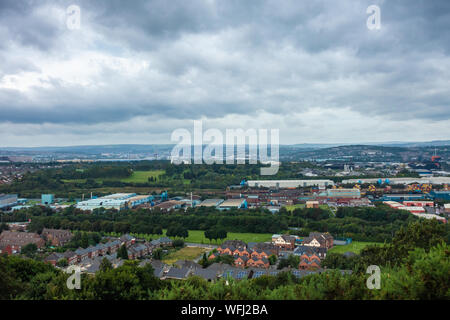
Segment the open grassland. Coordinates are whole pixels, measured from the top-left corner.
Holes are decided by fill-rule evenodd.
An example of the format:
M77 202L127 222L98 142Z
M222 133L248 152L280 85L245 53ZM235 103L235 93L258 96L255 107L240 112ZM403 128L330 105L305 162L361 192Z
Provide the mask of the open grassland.
M204 236L204 231L200 230L189 230L189 236L183 240L187 243L210 244L220 244L224 241L229 240L241 240L247 243L250 242L264 242L271 241L272 234L266 233L241 233L227 232L227 238L223 240L211 241ZM150 234L131 234L137 238L146 239L146 240L155 239L166 236L166 229L164 229L162 235ZM108 235L115 236L121 236L117 234L112 233Z
M347 245L340 245L334 246L327 252L332 253L330 252L337 253L344 253L348 251L353 252L358 255L360 251L364 248L369 245L382 245L381 243L373 242L367 242L353 241L353 242Z
M294 205L289 205L285 206L286 210L290 212L293 211L298 208L301 209L305 208L307 206L304 204L296 204ZM324 210L330 210L329 206L324 204L320 205L319 204L319 209L320 208Z
M204 252L208 251L208 249L199 247L185 247L181 249L170 253L162 259L163 262L167 264L172 264L179 260L193 260L197 258L203 254Z
M159 177L159 176L165 173L165 171L163 170L152 170L148 171L134 171L130 177L126 178L120 179L121 182L138 183L146 183L150 177L153 177L157 182Z
M148 171L134 171L130 177L124 178L113 178L115 177L107 178L98 178L94 179L96 182L101 183L104 181L120 181L126 183L146 183L151 176L158 182L159 176L166 172L163 170L150 170ZM88 179L62 179L63 182L68 183L85 183Z

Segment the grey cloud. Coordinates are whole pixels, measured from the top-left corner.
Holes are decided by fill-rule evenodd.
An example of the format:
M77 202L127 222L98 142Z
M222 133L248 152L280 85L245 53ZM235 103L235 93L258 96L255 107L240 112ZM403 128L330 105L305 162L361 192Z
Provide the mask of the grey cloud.
M0 88L0 122L41 124L46 123L80 124L119 123L141 116L162 116L169 119L221 118L233 113L255 118L261 111L283 116L315 110L339 110L348 108L363 115L379 116L387 120L423 119L427 121L450 120L450 76L448 72L450 65L450 1L383 1L379 0L349 1L199 1L76 1L82 10L82 28L75 39L87 38L86 42L71 41L73 48L67 45L75 35L66 30L55 17L44 18L42 8L66 8L71 2L2 1L0 5L0 57L6 63L0 67L0 85L3 76L29 72L41 73L41 62L25 57L25 49L47 54L62 63L77 52L95 51L107 55L147 61L150 67L135 76L127 77L113 67L101 66L101 70L90 79L93 85L85 86L68 82L58 78L42 79L48 87L35 87L25 91ZM366 7L374 3L381 7L381 31L371 31L366 28Z

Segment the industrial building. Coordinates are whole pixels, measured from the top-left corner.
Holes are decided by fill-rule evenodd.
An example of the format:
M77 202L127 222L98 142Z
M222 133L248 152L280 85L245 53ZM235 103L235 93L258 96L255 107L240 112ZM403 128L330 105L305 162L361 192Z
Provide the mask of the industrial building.
M169 201L162 202L152 207L152 209L158 209L162 211L163 212L169 212L173 210L180 209L186 204L182 201L174 200L167 200Z
M450 201L450 191L437 191L432 190L429 194L435 200L443 200Z
M247 208L247 203L246 199L242 198L239 198L235 199L228 199L226 200L218 206L219 211L220 210L239 209L243 208Z
M12 206L18 203L18 195L16 194L0 194L0 208L4 208Z
M383 203L391 207L391 208L408 211L415 216L427 219L436 219L442 222L446 223L448 221L443 217L439 216L435 214L426 213L425 207L421 206L408 206L395 201L384 201Z
M319 208L319 201L306 201L306 208Z
M433 184L437 185L450 184L450 177L422 177L420 178L371 178L363 179L365 178L343 180L342 183L345 184L377 184L375 183L382 184L395 184L393 185L400 184L404 185L415 184Z
M434 202L432 201L405 201L402 203L406 206L426 207L434 207Z
M351 189L330 189L326 190L326 196L329 198L340 198L353 199L357 199L361 198L360 190L355 188Z
M128 208L132 208L134 207L142 204L151 202L153 200L153 196L151 195L137 195L129 198L127 198L128 204Z
M222 199L206 199L197 206L202 207L216 207L220 205L220 204L224 202L224 200Z
M148 195L138 196L134 193L117 193L98 198L81 201L76 204L76 208L83 210L91 211L98 208L113 209L120 210L124 209L131 208L137 205L149 202L154 198Z
M400 202L407 201L414 201L425 200L428 198L427 195L423 194L386 194L381 197L382 202L383 201L402 201Z
M247 182L249 187L255 187L278 188L288 188L309 187L313 187L317 186L323 188L334 185L334 182L331 180L250 180Z
M450 204L444 204L444 207L445 213L450 214Z
M53 203L54 201L54 195L52 194L42 194L41 197L41 204L44 205L49 205Z

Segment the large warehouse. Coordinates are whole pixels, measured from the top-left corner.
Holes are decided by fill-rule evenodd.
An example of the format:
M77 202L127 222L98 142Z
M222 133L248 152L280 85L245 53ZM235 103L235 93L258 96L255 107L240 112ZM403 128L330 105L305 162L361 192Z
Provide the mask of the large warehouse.
M150 195L138 196L134 193L117 193L106 196L87 200L78 202L76 206L78 209L91 211L98 208L113 209L120 210L128 208L131 208L136 205L149 202L154 198Z
M8 207L13 205L18 203L18 195L16 194L0 194L0 208Z
M329 186L333 186L334 182L331 180L250 180L247 182L249 187L256 187L279 188L288 188L309 187L317 186L323 188Z
M437 185L446 184L450 184L450 177L424 177L420 178L369 178L353 179L343 180L342 183L345 184L357 184L355 183L362 184L366 183L375 184L381 182L381 183L394 184L401 184L405 185L412 184L433 184Z

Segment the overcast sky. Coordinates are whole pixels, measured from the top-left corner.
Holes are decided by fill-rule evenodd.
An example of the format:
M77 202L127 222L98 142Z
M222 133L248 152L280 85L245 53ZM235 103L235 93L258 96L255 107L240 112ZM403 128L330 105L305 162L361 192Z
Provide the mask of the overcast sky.
M281 143L343 143L450 139L450 1L397 1L343 1L306 1L200 0L122 1L100 0L78 1L42 1L0 0L0 146L49 146L130 143L148 144L169 143L172 130L179 128L193 129L193 120L203 120L204 128L279 128ZM381 11L381 29L368 30L366 9L369 5L378 5ZM67 23L69 5L78 5L81 11L80 29L72 30Z

